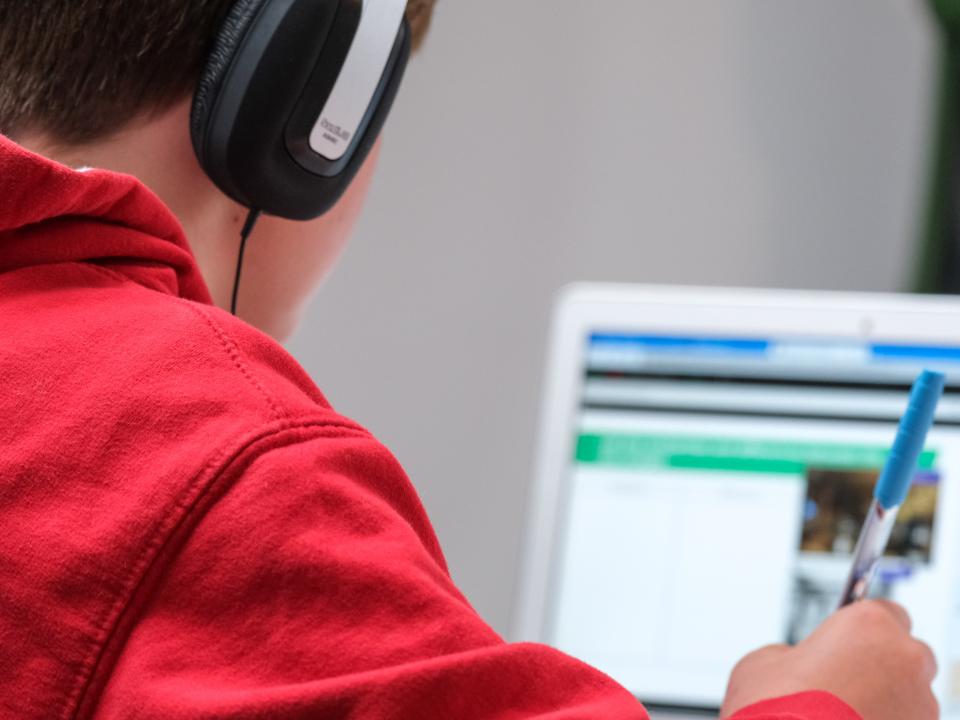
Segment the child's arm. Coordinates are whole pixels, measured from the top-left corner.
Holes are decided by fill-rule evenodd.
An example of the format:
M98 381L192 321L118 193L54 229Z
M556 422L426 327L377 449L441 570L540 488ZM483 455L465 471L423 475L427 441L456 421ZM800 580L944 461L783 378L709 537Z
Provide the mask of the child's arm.
M370 435L343 428L320 427L282 436L231 464L222 480L229 487L191 531L137 611L140 615L111 668L103 667L93 685L105 684L94 718L234 719L351 718L453 719L546 716L557 718L647 718L641 706L614 681L581 663L542 645L508 645L482 621L451 581L419 500L396 461Z
M352 429L319 426L264 439L222 471L220 497L197 514L178 547L172 547L127 614L135 618L126 637L113 639L118 650L102 662L91 688L103 688L92 715L97 718L231 719L398 718L619 718L646 719L646 712L624 689L598 671L543 645L505 643L480 619L451 581L429 523L409 482L391 455L368 435ZM855 713L826 693L809 693L746 709L737 720L858 720Z

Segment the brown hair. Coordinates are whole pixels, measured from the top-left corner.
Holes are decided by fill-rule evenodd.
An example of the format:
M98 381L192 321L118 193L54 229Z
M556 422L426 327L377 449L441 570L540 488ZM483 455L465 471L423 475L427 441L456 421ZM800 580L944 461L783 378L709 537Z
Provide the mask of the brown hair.
M42 132L64 144L80 144L108 136L145 112L164 110L193 91L215 31L234 0L0 0L0 132L14 137L25 132ZM419 47L425 36L436 0L408 0L407 16L412 28L414 47Z

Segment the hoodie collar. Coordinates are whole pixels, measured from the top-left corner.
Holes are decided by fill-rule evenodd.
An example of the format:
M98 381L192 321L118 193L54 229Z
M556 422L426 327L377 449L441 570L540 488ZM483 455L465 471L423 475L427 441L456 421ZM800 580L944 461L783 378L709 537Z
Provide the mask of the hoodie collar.
M109 267L150 288L195 301L212 304L211 296L179 223L158 197L133 177L99 169L75 170L28 151L0 134L0 273L37 265L70 262L91 263Z

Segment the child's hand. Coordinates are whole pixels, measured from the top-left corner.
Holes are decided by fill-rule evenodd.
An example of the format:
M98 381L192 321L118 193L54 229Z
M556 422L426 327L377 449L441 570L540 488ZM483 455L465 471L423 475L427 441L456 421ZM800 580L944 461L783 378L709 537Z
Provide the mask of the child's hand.
M823 623L809 638L792 648L780 645L763 648L745 657L732 672L721 714L724 719L738 710L759 701L809 690L823 690L831 692L853 708L866 720L936 720L939 716L938 704L931 691L931 683L938 669L933 654L927 645L911 637L909 616L901 606L885 601L863 601L840 610Z

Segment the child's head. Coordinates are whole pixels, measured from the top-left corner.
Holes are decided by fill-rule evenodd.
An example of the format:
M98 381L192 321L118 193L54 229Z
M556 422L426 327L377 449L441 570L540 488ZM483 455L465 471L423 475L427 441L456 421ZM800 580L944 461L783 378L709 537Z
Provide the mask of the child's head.
M133 174L154 190L180 218L217 304L228 305L244 209L219 191L201 170L193 154L189 128L189 104L214 34L234 0L0 0L0 131L36 151L75 166L95 166ZM376 149L335 209L317 220L301 223L270 217L262 217L248 247L238 311L244 318L279 338L291 333L305 301L331 265L352 231L369 184L377 153ZM408 0L407 11L415 47L422 41L436 0Z

